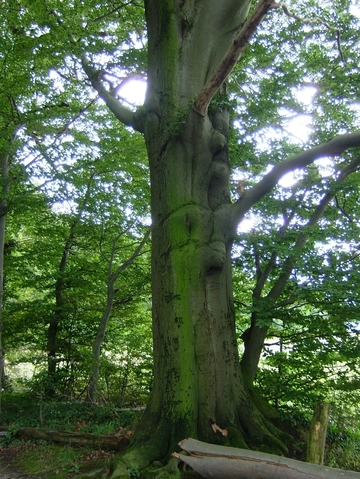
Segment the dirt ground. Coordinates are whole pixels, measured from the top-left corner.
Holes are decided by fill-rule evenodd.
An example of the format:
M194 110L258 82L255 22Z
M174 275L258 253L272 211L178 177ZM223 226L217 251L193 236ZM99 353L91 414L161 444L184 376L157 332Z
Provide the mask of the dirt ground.
M15 470L14 466L1 460L0 463L0 479L35 479L34 476L30 476L26 474L24 474L16 470Z
M0 479L36 479L35 476L31 476L23 473L19 471L16 467L16 458L17 452L16 448L12 449L11 447L7 448L2 448L1 446L0 451Z

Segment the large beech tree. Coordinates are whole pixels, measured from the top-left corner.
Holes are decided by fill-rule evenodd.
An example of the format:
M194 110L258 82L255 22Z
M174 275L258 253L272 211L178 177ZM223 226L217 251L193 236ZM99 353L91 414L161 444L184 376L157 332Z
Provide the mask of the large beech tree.
M234 316L231 279L231 250L238 226L252 206L271 191L284 174L297 168L304 168L321 157L334 157L349 149L360 146L360 133L344 134L278 163L255 185L245 190L240 182L237 201L231 201L228 143L229 120L226 80L264 16L282 6L270 0L262 0L249 12L252 2L228 0L219 1L147 0L145 4L148 46L147 92L145 104L135 112L126 109L102 80L104 74L93 66L90 59L84 56L83 66L93 86L119 120L143 133L148 151L151 180L153 327L154 349L154 383L148 406L131 446L112 477L122 477L130 463L143 468L153 460L166 458L181 439L191 436L205 441L287 451L282 435L268 420L250 392L240 367ZM252 329L242 365L243 370L253 372L266 332ZM348 161L340 176L341 180L360 166L360 158L355 155ZM332 200L330 193L324 202ZM251 338L255 346L251 351Z
M81 91L84 84L76 61L82 56L83 69L93 87L119 121L143 134L148 152L151 185L153 330L154 346L154 383L148 406L130 446L112 477L129 477L128 468L143 468L154 460L167 459L180 440L190 436L209 442L286 452L286 436L271 423L263 406L250 388L267 330L261 327L255 315L245 338L246 352L240 365L233 301L231 270L231 252L238 228L246 213L276 186L281 176L295 169L305 168L319 158L345 156L336 173L336 181L339 186L360 164L356 149L360 144L360 133L348 133L331 138L325 127L324 142L286 159L274 159L274 167L254 184L247 187L240 181L236 201L230 179L229 136L230 104L226 81L243 54L265 15L278 28L286 14L301 23L300 17L272 0L260 0L258 4L249 0L144 0L147 34L143 35L141 21L142 3L136 1L120 2L89 0L85 2L35 2L24 0L14 3L16 15L29 21L29 26L21 33L44 43L57 61L49 64L49 68L57 68L65 91L71 78ZM135 112L125 107L112 83L118 70L129 66L125 55L118 54L122 44L130 37L121 29L127 20L130 26L124 27L147 39L147 93L144 105ZM306 238L301 237L287 266L292 267ZM334 196L330 189L319 206L318 217ZM285 282L278 281L278 290L267 296L272 302L278 299ZM325 29L333 27L321 18L317 21ZM32 33L33 19L37 15L38 28ZM337 35L339 58L343 55L340 39ZM288 278L290 269L284 268L284 281ZM130 13L121 18L121 9ZM103 63L110 58L108 67L103 68ZM63 62L66 76L59 66ZM314 211L313 224L318 219Z

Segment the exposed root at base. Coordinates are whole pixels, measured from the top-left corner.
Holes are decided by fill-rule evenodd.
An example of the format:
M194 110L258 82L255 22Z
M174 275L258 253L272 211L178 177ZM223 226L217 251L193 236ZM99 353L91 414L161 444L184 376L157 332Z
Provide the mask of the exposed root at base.
M179 469L180 461L175 458L171 458L168 463L164 466L160 463L154 463L150 466L144 470L141 470L141 478L152 479L180 479L182 475ZM140 470L135 467L135 463L130 466L130 464L121 460L117 465L115 469L111 475L109 479L128 479L135 476L136 477L140 472Z

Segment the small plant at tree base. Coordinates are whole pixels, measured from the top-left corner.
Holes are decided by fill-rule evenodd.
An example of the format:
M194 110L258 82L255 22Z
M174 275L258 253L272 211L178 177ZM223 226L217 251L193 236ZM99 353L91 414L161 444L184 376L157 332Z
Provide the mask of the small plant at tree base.
M69 473L79 473L79 471L80 469L78 464L71 464L70 468L68 470Z
M8 446L9 445L15 440L16 440L16 436L19 430L19 425L15 423L9 426L6 432L6 436L4 437L2 441L2 445Z
M137 478L140 477L140 473L138 469L136 468L129 468L128 471L131 477Z

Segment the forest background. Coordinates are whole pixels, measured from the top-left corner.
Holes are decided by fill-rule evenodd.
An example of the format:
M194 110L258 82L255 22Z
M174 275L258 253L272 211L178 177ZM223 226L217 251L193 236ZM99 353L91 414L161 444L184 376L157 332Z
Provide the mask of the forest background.
M1 163L0 240L0 284L1 358L5 365L2 386L6 394L28 394L32 401L55 399L113 404L119 407L145 405L153 382L150 268L150 182L147 155L142 135L117 120L96 91L86 63L89 59L96 67L108 93L134 111L143 103L147 75L146 28L142 2L48 2L19 0L2 3L0 14L3 37L0 54L0 159ZM242 348L253 319L266 336L259 367L252 372L255 385L280 414L292 419L295 427L310 419L315 404L320 401L331 402L333 431L358 433L359 375L359 174L357 165L345 173L354 151L335 158L325 156L303 170L294 170L252 208L238 228L232 255L237 338ZM232 171L230 181L233 202L282 160L339 135L359 130L359 11L351 1L298 2L265 18L229 78L226 108L230 109L229 154ZM173 135L181 127L184 113L181 109L167 128ZM339 465L345 468L360 468L356 463ZM224 101L214 97L213 108ZM360 446L349 439L355 450Z

